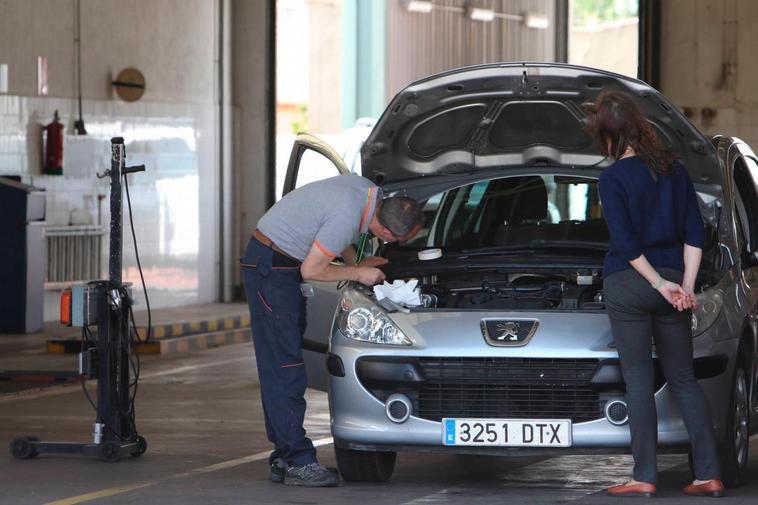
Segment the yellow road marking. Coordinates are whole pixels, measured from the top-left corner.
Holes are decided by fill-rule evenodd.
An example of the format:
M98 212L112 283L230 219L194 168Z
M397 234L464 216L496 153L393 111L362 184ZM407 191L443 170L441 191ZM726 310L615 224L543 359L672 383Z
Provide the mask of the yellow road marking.
M97 499L116 495L151 486L158 484L163 481L149 481L130 485L114 487L72 497L45 503L44 505L73 505ZM268 459L270 451L266 451L194 469L169 476L166 480L213 472L227 469L253 462ZM313 440L314 447L317 447L334 443L331 437Z
M73 505L97 499L116 495L153 485L156 482L146 482L133 485L110 488L73 497L46 503L45 505Z

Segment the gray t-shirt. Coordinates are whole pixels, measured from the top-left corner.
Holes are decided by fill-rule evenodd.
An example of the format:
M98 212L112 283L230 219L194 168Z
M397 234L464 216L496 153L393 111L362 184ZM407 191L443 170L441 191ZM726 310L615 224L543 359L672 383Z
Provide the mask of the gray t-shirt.
M369 180L360 176L350 174L333 177L307 184L290 192L279 201L258 221L257 228L282 250L291 256L303 261L314 244L326 254L333 257L339 256L346 248L357 240L361 233L367 232L369 223L373 217L381 190Z

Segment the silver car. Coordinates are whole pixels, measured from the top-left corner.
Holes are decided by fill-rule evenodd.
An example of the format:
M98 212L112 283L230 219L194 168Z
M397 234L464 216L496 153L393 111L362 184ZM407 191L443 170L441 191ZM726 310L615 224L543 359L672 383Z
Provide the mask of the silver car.
M758 430L756 307L758 292L758 162L751 149L737 138L718 136L708 141L667 99L644 82L599 70L552 63L510 63L469 67L438 74L411 84L393 99L362 148L362 174L384 187L385 194L400 193L424 201L425 227L409 243L377 245L376 252L391 260L385 269L388 280L417 280L423 305L411 308L376 298L372 290L355 284L311 283L305 340L310 386L329 390L331 424L339 469L346 480L385 481L391 476L398 451L422 451L491 455L629 452L630 439L624 386L604 304L601 269L608 238L597 189L597 177L611 161L600 156L583 130L584 106L605 89L624 90L633 96L661 137L686 166L698 192L708 238L697 283L699 307L693 314L695 372L709 400L723 461L724 482L739 486L745 472L750 434ZM689 449L687 433L660 368L656 367L656 396L660 451L685 452ZM298 137L291 158L284 191L297 187L300 162L315 154L329 158L338 173L347 169L331 148L310 135ZM430 248L442 249L440 259L421 260L418 252Z

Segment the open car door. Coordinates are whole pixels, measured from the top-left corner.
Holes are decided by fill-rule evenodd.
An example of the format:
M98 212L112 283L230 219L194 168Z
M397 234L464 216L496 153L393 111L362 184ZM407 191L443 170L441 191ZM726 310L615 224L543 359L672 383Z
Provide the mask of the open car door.
M312 296L307 296L307 324L303 341L303 353L308 379L308 387L326 391L328 382L325 358L328 348L334 314L339 300L339 293L336 282L326 282L310 281L306 284L312 286ZM296 137L291 153L283 188L283 195L308 183L338 175L350 173L345 163L338 153L328 144L314 135L303 133ZM306 287L306 292L310 290Z

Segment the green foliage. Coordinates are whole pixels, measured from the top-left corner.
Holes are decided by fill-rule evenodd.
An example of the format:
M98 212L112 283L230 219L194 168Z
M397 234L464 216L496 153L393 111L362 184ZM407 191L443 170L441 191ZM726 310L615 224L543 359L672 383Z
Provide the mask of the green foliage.
M307 103L303 103L298 105L298 110L299 116L292 122L291 127L294 134L297 134L306 132L309 130L308 117L308 108Z
M602 22L612 21L637 16L639 7L639 0L571 0L571 7L572 25L577 26L584 26Z

